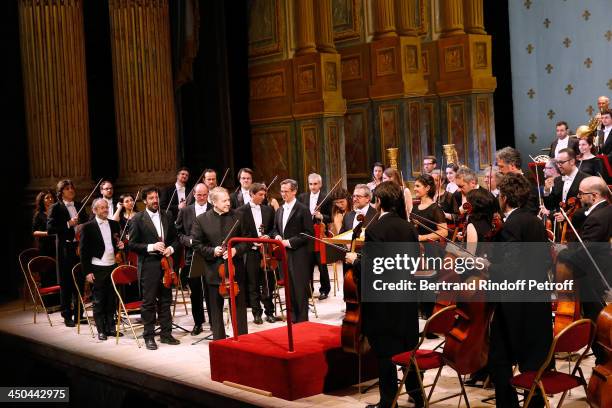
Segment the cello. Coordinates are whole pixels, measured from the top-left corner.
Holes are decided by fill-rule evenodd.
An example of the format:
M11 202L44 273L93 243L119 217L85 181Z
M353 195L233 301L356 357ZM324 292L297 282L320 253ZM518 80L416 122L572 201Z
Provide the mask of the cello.
M587 400L592 407L601 408L612 407L612 304L608 304L600 313L597 320L597 332L595 340L605 352L606 356L606 362L595 366L589 381L587 389Z

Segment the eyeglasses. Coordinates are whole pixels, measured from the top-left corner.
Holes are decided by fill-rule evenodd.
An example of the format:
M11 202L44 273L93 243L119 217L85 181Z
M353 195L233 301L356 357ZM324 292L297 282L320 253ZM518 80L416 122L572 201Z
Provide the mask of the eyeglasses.
M585 195L593 195L598 193L595 192L585 192L579 191L577 194L578 197Z
M363 198L368 197L367 195L363 195L353 194L352 197L355 198Z
M574 159L566 159L568 160L560 161L562 160L557 160L557 164L563 164L572 160Z

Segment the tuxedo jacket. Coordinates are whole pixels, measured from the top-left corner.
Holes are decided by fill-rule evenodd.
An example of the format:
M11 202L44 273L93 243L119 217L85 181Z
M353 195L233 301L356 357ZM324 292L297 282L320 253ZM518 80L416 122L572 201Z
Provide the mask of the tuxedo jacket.
M609 134L607 139L601 148L601 153L606 155L610 157L612 154L612 129ZM600 139L599 139L603 144L603 139L605 135L603 129L599 129L598 134Z
M348 231L353 229L353 225L356 213L353 209L344 216L342 226L340 232L341 233ZM366 213L362 226L369 226L371 222L373 223L372 219L377 216L377 211L370 204Z
M323 222L328 224L331 220L331 209L332 203L329 197L322 205L319 210L323 216ZM301 203L304 204L310 213L310 191L299 194L296 199ZM317 207L322 202L326 194L322 189L319 193L317 201Z
M232 209L238 209L244 205L245 205L244 199L241 188L238 189L238 190L231 193L230 196L230 204ZM267 205L268 203L267 198L265 198L262 204Z
M554 180L553 189L552 187L551 192L547 197L543 197L546 208L550 210L556 210L559 208L559 204L562 200L563 187L564 183L561 176L557 176ZM572 197L577 197L580 182L585 178L590 176L584 172L578 171L568 191L566 198L566 200Z
M566 136L569 138L568 143L568 148L574 150L575 154L577 155L580 153L578 147L578 142L579 142L578 138L574 137ZM554 158L555 154L555 150L557 146L558 142L558 138L554 138L556 139L551 143L550 148L549 157Z
M57 234L59 244L62 245L67 241L73 241L75 237L75 227L68 227L68 222L71 218L68 209L61 200L52 205L49 216L47 220L47 230L49 234ZM86 211L81 211L79 215L79 224L82 224L88 221L88 217ZM79 202L75 201L74 203L77 213L83 205Z
M84 275L90 274L92 265L91 261L93 257L100 258L104 255L105 246L100 226L95 218L82 225L80 241L79 243L81 263ZM115 254L117 251L117 241L121 233L120 226L118 222L108 219L111 233L111 240Z
M305 248L307 256L310 240L301 234L302 232L312 236L314 235L312 217L308 208L298 201L294 204L284 229L282 225L284 210L284 206L281 206L275 214L275 229L282 238L290 241L291 248L287 248L288 252L302 252Z
M188 248L192 248L192 238L191 233L194 221L196 217L195 208L195 204L192 204L180 209L175 223L178 239L181 244ZM206 212L210 211L214 207L209 203L207 202Z
M157 243L160 239L154 224L146 210L134 215L129 225L129 236L128 249L138 254L138 266L140 271L145 261L152 259L161 260L161 255L156 252L152 253L148 253L148 245ZM166 247L172 246L176 254L179 248L176 230L174 224L163 210L158 210L163 231L163 241Z
M245 204L238 209L238 212L243 216L243 232L245 237L256 238L258 237L258 230L260 226L255 224L255 222L250 204ZM275 213L272 207L265 205L260 205L262 215L263 235L267 235L273 239L277 234L275 227Z
M179 207L178 209L179 202L178 193L176 190L176 186L177 185L173 184L167 187L160 190L159 202L159 206L161 210L167 211L172 221L176 220L178 213ZM186 184L185 189L185 199L187 200L188 196L190 192L190 189Z

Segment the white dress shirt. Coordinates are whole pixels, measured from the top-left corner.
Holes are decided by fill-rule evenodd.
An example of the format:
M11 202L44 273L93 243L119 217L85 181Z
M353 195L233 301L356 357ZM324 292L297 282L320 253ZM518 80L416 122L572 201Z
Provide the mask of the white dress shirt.
M607 139L610 135L612 131L612 126L606 126L603 131L604 135L603 138L602 145L603 147L603 143L604 145Z
M158 211L154 213L152 212L148 209L146 209L146 210L154 225L156 229L158 236L159 237L163 239L163 235L161 221L160 216ZM147 249L148 252L156 252L154 248L153 249L154 244L148 244ZM171 253L174 253L174 249L171 247Z
M181 203L179 202L185 201L186 197L186 190L185 186L182 186L177 183L176 182L175 186L177 193L178 202Z
M562 194L562 201L566 202L567 195L572 184L578 172L578 168L576 167L572 172L571 174L566 176L562 176L563 185Z
M207 203L201 206L196 202L194 206L195 210L195 213L196 217L197 217L207 211Z
M453 182L449 182L446 187L445 190L451 194L458 190L458 186Z
M109 215L111 215L111 217L114 212L115 208L113 208L113 200L112 198L110 199L105 198L103 199L107 202L109 210Z
M317 206L318 196L319 198L320 191L315 194L314 193L310 193L309 200L309 205L310 213L313 215Z
M251 210L252 214L255 224L258 236L259 237L263 236L260 230L260 226L263 224L262 217L261 206L255 204L251 202L250 205Z
M96 216L95 219L99 226L104 243L105 248L102 258L92 257L91 264L99 266L111 266L115 264L114 250L112 242L112 238L110 226L108 220L102 220Z
M77 213L78 213L76 209L73 201L67 202L68 201L63 201L64 204L68 210L69 211L70 219L77 217ZM67 226L68 228L72 228L72 226L67 221Z
M250 195L249 190L246 190L241 188L242 195L244 204L248 204L251 202L251 198Z
M517 209L515 208L509 211L504 213L503 221L505 222L510 215Z
M568 147L569 139L569 137L567 136L563 139L559 139L557 140L557 144L555 149L554 156L555 158L558 157L559 151Z
M587 216L588 217L591 212L598 206L602 203L606 202L604 201L606 200L602 200L592 205L589 209L584 212L585 216Z
M292 210L297 200L295 198L294 200L288 203L286 202L283 206L282 232L284 236L284 231L289 217Z
M355 215L352 228L354 229L357 225L359 223L358 219L358 215L361 214L365 217L370 206L369 204L364 207L365 208L359 209L355 208Z

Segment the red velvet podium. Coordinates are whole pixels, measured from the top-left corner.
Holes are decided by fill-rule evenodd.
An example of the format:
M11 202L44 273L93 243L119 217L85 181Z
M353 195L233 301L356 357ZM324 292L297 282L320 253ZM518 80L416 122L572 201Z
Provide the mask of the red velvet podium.
M358 383L358 355L343 351L341 345L340 327L312 322L293 324L294 352L288 352L288 343L287 326L239 336L238 341L230 338L211 342L209 346L211 373L212 380L221 382L228 381L271 392L273 396L289 400L293 400L342 388ZM371 353L362 356L362 382L377 377L376 362Z

